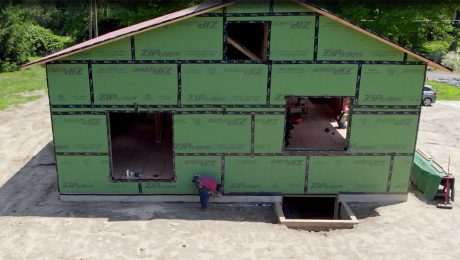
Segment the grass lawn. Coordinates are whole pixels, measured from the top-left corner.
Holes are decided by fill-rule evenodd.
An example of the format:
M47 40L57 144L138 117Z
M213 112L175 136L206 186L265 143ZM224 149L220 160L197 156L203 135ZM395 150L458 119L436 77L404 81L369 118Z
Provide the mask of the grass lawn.
M13 72L0 73L0 110L3 110L9 107L16 106L20 104L40 98L45 93L41 90L46 90L46 76L45 67L40 65L33 65L31 68L19 71ZM30 60L35 60L39 58L35 57Z
M460 100L460 88L448 84L436 82L434 81L427 81L427 84L433 86L434 90L435 88L437 92L437 99L440 100Z

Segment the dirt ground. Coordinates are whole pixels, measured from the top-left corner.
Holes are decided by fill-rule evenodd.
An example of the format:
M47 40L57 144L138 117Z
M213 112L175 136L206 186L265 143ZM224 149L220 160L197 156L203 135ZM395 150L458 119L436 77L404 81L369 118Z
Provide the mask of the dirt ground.
M58 198L54 160L51 144L50 120L47 100L43 98L13 110L0 112L0 259L131 259L136 258L175 259L263 259L267 258L286 259L458 259L460 255L460 209L456 204L452 210L443 210L423 201L417 193L411 192L407 202L394 205L354 204L353 209L361 222L354 229L325 232L310 232L293 230L274 223L274 214L271 208L232 204L214 205L206 212L201 212L195 203L89 203L61 202ZM431 107L423 108L418 144L438 158L445 167L449 153L452 158L451 169L460 181L460 102L438 102ZM458 194L460 182L456 189Z

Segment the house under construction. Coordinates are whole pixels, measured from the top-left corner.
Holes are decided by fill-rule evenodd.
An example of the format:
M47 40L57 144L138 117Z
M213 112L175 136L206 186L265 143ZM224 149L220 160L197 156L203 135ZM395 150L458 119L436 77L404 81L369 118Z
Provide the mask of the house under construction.
M27 65L46 63L53 132L60 194L67 195L92 194L116 195L139 194L195 194L192 177L196 174L214 177L223 182L223 195L336 194L407 194L421 108L421 99L427 65L447 69L418 54L354 25L327 11L305 3L280 0L210 2L115 31L69 48Z

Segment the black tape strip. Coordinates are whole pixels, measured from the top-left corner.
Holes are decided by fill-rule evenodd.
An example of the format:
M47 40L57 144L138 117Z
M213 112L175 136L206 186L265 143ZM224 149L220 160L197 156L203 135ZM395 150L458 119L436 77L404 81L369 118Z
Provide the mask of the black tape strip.
M110 156L110 154L108 153L103 153L85 152L86 153L78 152L56 152L55 154L58 156Z
M388 173L387 187L386 191L389 192L390 192L391 182L393 172L394 162L394 156L395 158L394 154L392 155L391 155L390 159L389 174Z
M255 114L251 114L251 154L254 154L255 150Z
M268 69L267 84L267 91L266 96L267 98L266 103L268 107L270 106L271 92L271 88L272 70L272 62L270 61L268 65Z
M271 50L271 33L272 23L273 22L269 21L265 23L269 24L268 25L268 29L267 42L267 60L270 60Z
M315 24L314 41L314 48L313 61L317 62L318 50L318 43L319 25L319 15L316 15L315 18Z
M227 20L225 14L223 17L223 59L224 61L227 60L228 45L227 38ZM226 6L223 10L224 15L226 12Z
M354 107L357 109L412 109L416 110L420 109L420 106L406 105L401 106L397 105L359 105Z
M310 156L306 156L305 174L304 185L304 193L307 193L308 189L308 180L309 168Z
M269 14L272 15L274 11L274 0L270 0L269 5Z
M371 115L418 115L421 113L417 111L354 111L353 113L356 115L360 114Z
M88 68L89 82L90 92L91 108L94 108L95 104L94 103L94 93L93 82L92 65L91 63L88 63Z
M221 183L222 187L221 189L221 193L224 193L225 191L225 156L223 155L221 155L221 170L220 168L221 172Z
M356 81L356 85L355 94L354 105L358 105L359 101L360 87L361 83L362 71L362 63L359 63L358 66L357 76Z
M408 54L406 53L404 53L403 60L403 62L407 62L408 56Z
M130 37L131 43L131 52L132 60L134 61L136 60L135 47L135 40L134 36L132 36Z
M177 101L177 106L180 107L181 107L182 93L182 87L181 70L181 63L177 63L177 76L178 84Z
M271 105L269 108L265 105L182 105L181 108L268 108L266 109L273 108L284 108L284 105ZM111 108L115 109L120 108L134 109L136 107L133 105L96 105L93 107L89 105L51 105L52 109L67 108L75 108L73 109L80 108ZM140 109L147 108L178 108L178 105L138 105L137 107Z

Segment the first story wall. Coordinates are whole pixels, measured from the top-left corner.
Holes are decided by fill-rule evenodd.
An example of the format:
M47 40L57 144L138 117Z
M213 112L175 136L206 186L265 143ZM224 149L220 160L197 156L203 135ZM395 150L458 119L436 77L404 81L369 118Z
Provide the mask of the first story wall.
M111 175L110 112L53 112L52 118L59 186L60 194L192 194L197 193L190 179L196 174L214 177L223 183L224 194L323 194L346 193L407 193L410 168L414 151L419 115L413 111L397 112L393 111L355 111L351 116L347 151L284 151L284 137L285 117L284 110L276 109L255 112L255 108L242 109L223 113L208 107L206 112L194 111L173 111L174 150L173 154L175 179L171 181L114 181Z

